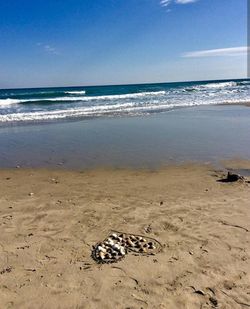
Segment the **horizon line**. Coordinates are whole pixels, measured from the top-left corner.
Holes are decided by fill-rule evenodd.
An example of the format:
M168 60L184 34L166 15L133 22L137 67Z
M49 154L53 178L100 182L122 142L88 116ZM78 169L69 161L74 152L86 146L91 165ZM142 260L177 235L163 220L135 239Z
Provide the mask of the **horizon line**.
M246 76L247 77L237 78L215 79L201 80L187 80L181 81L161 82L150 82L134 83L130 83L124 84L126 83L116 84L105 84L85 85L77 85L61 86L47 86L41 87L43 86L33 87L26 87L8 88L0 88L0 92L2 90L10 90L29 89L40 89L49 88L47 89L54 88L74 88L93 87L101 87L116 86L120 86L139 85L160 84L182 83L202 82L221 81L240 80L246 80L250 79L250 77Z

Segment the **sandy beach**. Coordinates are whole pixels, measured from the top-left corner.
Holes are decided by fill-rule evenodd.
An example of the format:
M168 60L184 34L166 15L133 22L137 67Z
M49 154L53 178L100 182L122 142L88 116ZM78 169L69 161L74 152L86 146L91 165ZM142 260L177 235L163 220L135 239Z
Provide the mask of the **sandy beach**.
M4 169L0 171L0 286L1 308L158 308L246 308L250 306L250 252L249 248L250 234L250 213L249 209L250 187L249 176L245 182L225 183L219 181L226 171L204 164L200 165L187 164L169 166L155 170L117 169L99 169L78 171L37 169ZM112 229L129 233L136 233L157 239L163 246L162 251L153 256L141 256L129 254L121 261L114 264L100 265L91 259L91 247L105 238ZM241 163L227 162L227 167L250 169L250 162L245 161L243 167Z
M0 1L0 276L0 309L250 309L250 58L247 34L250 23L248 1L170 0L124 0L28 1Z

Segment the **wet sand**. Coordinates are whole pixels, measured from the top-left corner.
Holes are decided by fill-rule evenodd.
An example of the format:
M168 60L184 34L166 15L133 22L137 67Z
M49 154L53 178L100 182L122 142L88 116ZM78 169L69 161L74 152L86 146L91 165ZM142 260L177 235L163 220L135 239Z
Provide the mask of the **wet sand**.
M63 166L69 169L82 169L106 166L115 167L159 167L166 163L176 163L191 161L205 162L209 161L213 163L221 159L241 158L250 159L250 108L240 105L224 105L222 106L204 106L178 109L164 113L155 114L143 117L129 117L105 118L38 124L17 125L0 127L0 167L14 167L18 165L29 168L34 168Z
M249 207L250 193L250 183L246 182L224 183L219 181L225 172L208 165L186 165L168 166L157 170L115 169L100 169L77 171L34 169L4 169L0 171L0 288L1 308L172 308L246 308L250 306L250 211ZM90 256L92 245L103 239L111 229L153 237L160 241L163 247L161 252L153 256L137 256L130 254L117 264L97 265ZM239 163L227 162L227 167L250 169L250 161L244 161L244 168Z

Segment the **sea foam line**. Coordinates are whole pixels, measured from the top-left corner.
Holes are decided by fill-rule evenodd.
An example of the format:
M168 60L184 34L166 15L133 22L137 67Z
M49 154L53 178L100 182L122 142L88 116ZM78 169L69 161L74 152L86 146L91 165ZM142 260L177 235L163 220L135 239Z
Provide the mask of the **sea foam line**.
M228 88L232 87L236 87L238 84L235 82L222 82L218 83L210 83L198 85L196 85L184 88L183 90L208 90Z
M86 94L86 91L84 90L82 91L66 91L63 93L70 94L78 95L81 94L79 95Z
M141 113L148 113L153 112L166 111L172 109L176 107L188 107L204 105L227 104L231 104L235 103L242 104L249 102L249 99L242 99L244 100L219 101L212 101L203 103L199 102L174 103L161 104L157 105L144 105L136 103L130 103L109 105L105 105L89 107L86 107L78 109L70 109L58 110L42 112L14 113L5 115L0 115L0 122L10 122L31 121L54 120L59 119L63 119L73 117L95 117L107 115L123 115L128 114L133 115L137 115Z

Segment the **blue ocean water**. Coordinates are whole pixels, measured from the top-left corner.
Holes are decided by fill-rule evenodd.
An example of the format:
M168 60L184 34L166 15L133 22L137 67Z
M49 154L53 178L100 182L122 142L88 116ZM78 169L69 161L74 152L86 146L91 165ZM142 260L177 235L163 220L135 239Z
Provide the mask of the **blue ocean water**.
M38 122L77 118L89 118L107 116L125 116L123 115L135 116L147 114L167 112L174 109L194 106L218 104L229 103L244 103L250 101L250 79L240 80L219 80L199 82L162 83L158 84L125 85L107 86L72 87L25 89L16 89L0 90L0 123L31 122Z

